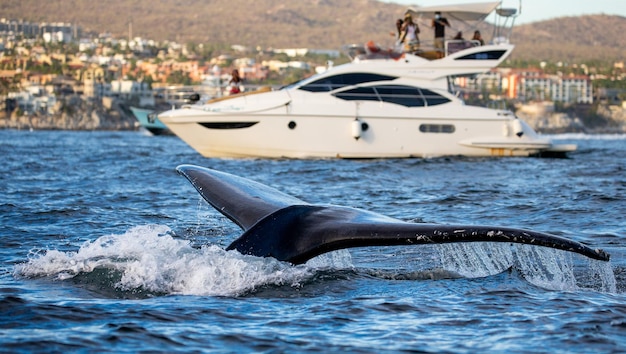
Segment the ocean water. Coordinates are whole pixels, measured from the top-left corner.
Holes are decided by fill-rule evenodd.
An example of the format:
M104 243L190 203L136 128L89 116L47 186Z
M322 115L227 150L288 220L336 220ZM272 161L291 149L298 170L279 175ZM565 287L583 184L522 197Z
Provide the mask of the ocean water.
M327 160L205 159L175 137L155 137L139 132L3 131L0 136L0 351L13 352L429 352L469 353L484 352L616 353L626 351L626 136L555 136L580 148L567 159L503 158L450 158L383 160ZM363 208L411 222L513 226L551 233L604 249L612 255L611 262L590 261L581 256L544 248L495 244L362 248L329 253L298 266L223 250L241 231L201 199L189 182L174 171L178 164L196 164L247 177L312 203L335 204Z

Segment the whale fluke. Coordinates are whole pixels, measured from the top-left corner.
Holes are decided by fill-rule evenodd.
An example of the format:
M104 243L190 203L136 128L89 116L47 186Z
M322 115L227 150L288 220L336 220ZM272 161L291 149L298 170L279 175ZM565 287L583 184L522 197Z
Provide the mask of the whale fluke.
M468 242L498 242L526 244L553 248L577 253L596 260L608 261L610 256L602 250L591 248L581 243L553 235L522 229L488 226L478 226L410 223L368 211L349 207L329 205L313 205L265 185L234 175L202 167L190 165L177 166L177 171L188 179L207 202L242 228L244 233L227 247L228 250L236 250L241 253L262 257L270 257L295 264L301 264L320 254L346 248L374 246L387 246Z

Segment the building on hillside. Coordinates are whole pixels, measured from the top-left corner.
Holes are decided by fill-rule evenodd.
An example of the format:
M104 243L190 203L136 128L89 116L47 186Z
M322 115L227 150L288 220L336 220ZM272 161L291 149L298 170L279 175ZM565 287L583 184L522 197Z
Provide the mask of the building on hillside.
M20 109L25 115L38 114L51 114L55 113L54 110L57 100L55 95L46 91L43 86L33 85L20 92L10 92L7 96L6 103L11 102L11 105L5 104L6 109L10 106L11 109L6 112L10 114L15 109Z
M154 105L154 97L151 89L147 83L128 80L117 80L105 85L105 88L111 88L107 91L105 91L105 96L116 97L126 101L137 100L140 106L145 106Z
M290 57L302 57L308 54L322 55L326 55L333 58L336 58L340 56L340 51L336 50L328 49L320 49L298 48L294 48L290 49L275 49L274 52L279 54L283 53Z
M247 80L255 80L262 81L266 80L269 72L268 68L260 64L254 64L252 65L241 66L237 68L241 77Z
M160 65L149 61L143 61L141 60L136 62L136 69L137 73L141 73L140 77L141 76L146 77L150 77L154 81L159 81L159 73Z
M93 98L100 99L105 96L105 93L109 91L105 87L106 84L103 81L92 78L82 80L83 84L83 95L88 98Z
M309 49L307 48L293 48L289 49L274 49L274 53L281 54L285 54L289 57L305 56L309 51Z
M1 17L0 22L0 34L9 34L16 35L20 34L29 37L34 38L40 35L40 25L35 23L30 22L21 20L9 20Z
M154 106L154 97L151 89L147 83L128 80L116 80L110 83L104 82L100 80L88 79L83 80L83 93L86 97L101 100L106 97L109 98L117 98L126 101L131 101L141 106Z
M90 80L101 81L105 80L106 71L103 67L93 63L84 66L78 70L74 71L74 78L78 81L84 82Z
M533 100L538 101L543 101L547 100L555 102L593 104L593 89L591 81L588 76L578 76L564 77L556 75L544 75L535 75L529 76L523 75L511 80L514 84L513 88L513 92L517 91L517 97L525 101Z
M295 61L285 62L277 60L262 61L262 66L267 67L269 71L280 72L290 68L296 69L309 70L310 68L310 64L306 62L299 61Z
M588 76L577 75L579 76L574 76L562 77L558 79L553 87L553 91L552 100L556 102L592 104L593 102L593 84Z
M47 43L70 43L73 39L72 35L61 31L57 31L59 32L46 32L42 33L42 39Z
M79 26L69 23L53 22L55 23L36 23L20 20L8 20L3 17L0 21L0 34L9 35L21 35L27 38L41 38L48 43L53 42L61 42L66 43L70 42L75 38L80 38L82 31Z
M601 101L602 103L606 103L612 105L621 105L626 103L626 100L622 100L621 96L622 97L626 96L626 90L617 88L599 88L596 93L595 99Z
M507 71L499 70L492 70L472 78L464 77L457 77L454 82L456 86L460 88L468 94L473 95L477 95L485 93L499 95L503 93L506 88L507 83L506 79Z
M546 75L542 73L538 75L534 73L531 75L527 75L524 73L520 73L516 79L510 81L513 91L509 90L509 92L516 92L516 98L519 98L522 102L533 101L546 101L550 100L550 92L553 85L554 77L549 75Z
M556 102L589 104L593 103L593 87L590 77L586 75L578 75L566 76L546 74L543 70L535 68L527 69L495 68L472 79L462 77L455 80L455 84L467 93L487 93L497 95L501 94L505 97L523 102L534 101L552 101Z
M44 86L50 84L57 75L55 74L46 74L28 73L21 81L21 87L27 87Z

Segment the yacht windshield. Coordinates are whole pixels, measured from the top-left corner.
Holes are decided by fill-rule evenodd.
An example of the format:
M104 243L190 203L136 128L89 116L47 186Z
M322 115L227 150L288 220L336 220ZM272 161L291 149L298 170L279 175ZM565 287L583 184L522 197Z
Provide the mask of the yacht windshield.
M308 83L316 80L325 74L326 73L318 73L309 77L293 82L290 83L281 87L280 89L294 89L300 86L306 85Z
M347 86L352 86L364 83L379 81L390 81L395 79L398 77L369 73L348 73L344 74L323 77L309 82L299 87L300 90L312 92L328 92Z

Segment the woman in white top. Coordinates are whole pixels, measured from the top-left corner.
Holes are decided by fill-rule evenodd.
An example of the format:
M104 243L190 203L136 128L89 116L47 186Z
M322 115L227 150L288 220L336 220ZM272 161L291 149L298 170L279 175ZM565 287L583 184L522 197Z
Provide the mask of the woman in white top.
M404 21L402 29L402 35L401 40L405 45L405 52L413 52L419 49L419 37L418 35L420 32L419 26L415 23L414 23L411 15L407 14Z

